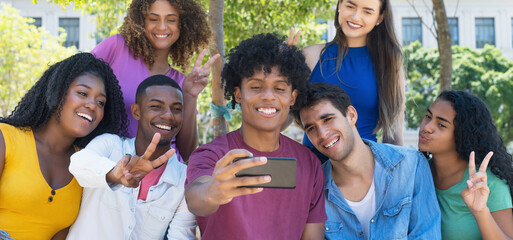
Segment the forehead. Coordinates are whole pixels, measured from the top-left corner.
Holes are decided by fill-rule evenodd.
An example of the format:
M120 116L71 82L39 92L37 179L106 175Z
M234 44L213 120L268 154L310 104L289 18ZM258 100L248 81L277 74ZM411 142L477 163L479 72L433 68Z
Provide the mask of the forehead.
M174 14L178 15L178 11L175 8L169 1L165 0L157 0L150 5L149 14L167 15Z
M359 6L366 7L379 8L379 7L381 4L381 0L341 0L340 2L348 3L352 3L357 5Z
M153 86L147 87L143 94L141 96L141 101L148 101L152 99L158 100L171 103L183 103L183 96L182 92L178 90L178 89L168 85L155 85Z
M242 80L243 84L245 81L246 83L252 81L260 81L269 83L280 82L284 82L288 84L290 82L289 81L288 77L282 75L280 70L278 66L274 66L271 68L259 68L255 69L253 75L249 77L244 77Z
M77 86L86 86L94 90L99 90L103 93L105 94L105 88L104 81L100 78L90 73L86 73L77 77L70 83L70 87Z
M300 110L300 116L303 123L304 124L308 122L312 122L317 120L322 119L323 116L327 114L341 114L341 113L330 101L326 99L322 99L312 105L308 107L306 107Z
M433 115L442 117L452 122L455 119L456 113L452 105L452 103L446 100L441 99L437 99L429 108L429 109Z

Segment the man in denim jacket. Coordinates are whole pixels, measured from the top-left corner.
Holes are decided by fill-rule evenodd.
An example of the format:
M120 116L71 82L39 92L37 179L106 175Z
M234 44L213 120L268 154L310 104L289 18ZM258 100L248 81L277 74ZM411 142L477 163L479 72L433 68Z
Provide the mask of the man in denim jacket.
M331 159L323 164L325 179L325 203L328 219L325 224L325 239L441 239L440 224L441 217L430 169L427 161L419 152L412 149L374 142L361 138L356 127L358 115L349 97L340 87L327 83L313 83L305 93L299 95L293 110L296 122L303 127L307 135L316 148Z

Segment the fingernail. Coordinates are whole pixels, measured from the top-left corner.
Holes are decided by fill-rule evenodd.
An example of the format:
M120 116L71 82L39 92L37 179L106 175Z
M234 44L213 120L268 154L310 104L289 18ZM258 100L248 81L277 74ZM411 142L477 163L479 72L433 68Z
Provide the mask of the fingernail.
M271 177L269 176L264 176L264 180L267 182L269 182L271 179Z

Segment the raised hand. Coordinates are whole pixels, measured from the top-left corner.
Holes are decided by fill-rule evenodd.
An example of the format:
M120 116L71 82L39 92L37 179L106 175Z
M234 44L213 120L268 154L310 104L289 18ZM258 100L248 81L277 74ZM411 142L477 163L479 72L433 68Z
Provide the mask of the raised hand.
M465 203L469 209L472 213L476 213L481 211L487 208L487 202L490 191L487 184L487 176L486 172L487 166L494 152L490 152L486 155L481 164L478 172L476 174L475 157L475 153L471 152L469 159L469 180L467 180L467 187L461 193L463 199Z
M170 158L174 155L175 151L174 149L171 149L153 161L150 159L154 152L157 146L160 139L160 134L156 132L153 137L151 142L142 156L137 156L125 155L107 175L107 179L108 181L122 184L127 187L137 187L142 179L155 168L159 167L166 162Z
M248 177L236 177L235 174L243 169L265 164L268 160L264 157L260 157L245 159L232 163L234 159L242 157L249 157L253 155L249 151L242 149L235 149L230 151L221 159L217 162L210 181L207 188L206 194L213 203L220 205L228 203L235 197L243 195L258 193L262 191L262 188L252 188L240 187L251 185L267 183L271 180L270 176Z
M297 32L295 32L295 28L293 27L291 27L289 35L287 42L288 45L292 46L296 46L299 41L301 35L301 31L299 28Z
M205 55L208 50L204 49L203 50L198 57L191 72L187 76L184 81L182 87L183 92L195 98L198 96L207 85L209 80L207 79L210 74L210 67L212 66L216 59L220 57L219 53L215 55L206 62L203 66L201 65L203 61Z

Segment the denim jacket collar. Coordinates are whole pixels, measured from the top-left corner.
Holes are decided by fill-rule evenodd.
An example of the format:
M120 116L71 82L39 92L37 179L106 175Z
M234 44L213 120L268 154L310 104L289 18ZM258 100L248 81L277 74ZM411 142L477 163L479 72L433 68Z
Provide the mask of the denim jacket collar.
M406 157L401 153L392 148L383 147L383 144L378 144L372 141L361 139L371 148L372 154L373 152L375 162L374 177L376 200L376 210L380 209L382 206L390 183L394 175L394 170L399 163ZM323 166L325 177L325 197L330 201L337 205L345 211L355 215L338 189L338 186L335 184L332 175L332 169L331 160L324 162Z

